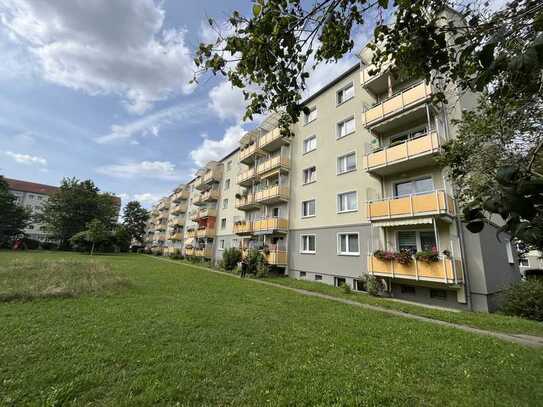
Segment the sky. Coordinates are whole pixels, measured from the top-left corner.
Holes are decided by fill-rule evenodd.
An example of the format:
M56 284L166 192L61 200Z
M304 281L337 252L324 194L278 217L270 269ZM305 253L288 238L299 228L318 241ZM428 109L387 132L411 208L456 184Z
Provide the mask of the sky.
M248 0L201 0L197 1L161 0L0 0L0 174L8 177L58 186L64 176L93 180L100 190L114 193L122 198L124 204L130 200L138 200L147 207L182 183L188 181L197 169L208 161L221 158L239 145L239 138L256 123L243 123L244 102L240 90L234 90L222 77L208 77L197 86L188 84L194 73L193 54L200 41L213 40L213 33L206 24L209 16L223 22L234 9L248 14L252 5ZM336 64L323 65L310 78L310 92L316 90L359 61L352 53ZM362 31L355 37L359 50L368 36Z

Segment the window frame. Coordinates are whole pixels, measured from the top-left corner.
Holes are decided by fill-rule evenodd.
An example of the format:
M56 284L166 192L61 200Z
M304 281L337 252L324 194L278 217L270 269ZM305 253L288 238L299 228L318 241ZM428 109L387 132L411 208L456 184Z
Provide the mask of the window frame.
M354 81L350 81L350 82L346 84L336 91L336 107L340 106L349 101L355 98L355 88ZM349 88L353 88L352 95L347 99L345 99L341 101L338 101L338 97L340 93L344 92L344 91Z
M228 209L229 201L229 199L227 198L223 198L222 203L222 209Z
M406 197L414 195L418 195L427 194L437 190L434 180L433 174L429 173L425 174L412 178L408 178L400 180L394 181L392 185L392 198L399 198ZM412 183L413 184L417 181L427 179L429 178L431 179L434 188L430 191L418 193L413 193L406 195L397 195L396 190L397 192L397 185L408 183Z
M337 250L337 255L340 256L354 256L352 257L360 256L360 233L358 232L337 232L336 236ZM351 251L343 252L341 250L341 244L340 240L342 235L356 235L357 237L357 241L358 251L356 252L349 252ZM348 241L346 247L348 250L349 246Z
M227 225L227 218L221 218L221 220L220 224L221 230L222 230L226 229ZM224 227L223 224L223 220L224 222Z
M336 140L339 140L344 138L356 132L356 121L354 113L353 115L349 116L346 118L336 123ZM352 119L354 122L354 127L352 131L343 135L339 135L339 125L343 125L347 122L351 121Z
M301 218L304 219L308 218L312 218L316 216L316 199L314 198L310 198L310 199L304 200L300 203L302 204L301 211ZM304 204L312 201L314 202L314 213L311 215L304 215Z
M316 245L317 240L316 238L316 234L301 234L300 237L300 254L309 254L313 255L316 254L317 250ZM307 237L313 237L314 239L314 247L315 249L313 251L304 249L304 238L306 238Z
M317 177L316 173L317 173L316 165L313 165L302 170L303 182L302 186L303 185L308 185L316 182L317 181ZM314 179L308 182L306 182L306 171L311 170L309 169L314 169Z
M428 228L422 228L424 229L406 230L396 230L395 233L395 241L397 249L400 250L400 246L399 237L400 232L414 232L415 234L416 244L417 248L415 249L418 251L423 251L420 234L421 232L425 233L426 232L433 233L434 235L435 240L437 249L437 245L438 239L435 233L434 229Z
M336 157L336 174L337 176L345 174L359 170L358 169L358 161L357 152L358 151L354 150ZM349 156L354 154L355 163L355 167L354 169L346 170L342 172L339 171L339 160L340 160Z
M336 213L339 214L347 213L356 212L359 210L358 196L358 191L356 190L349 190L351 191L338 192L336 195ZM343 195L349 194L351 193L355 193L355 197L356 207L355 209L341 210L340 211L339 204L339 197Z
M303 155L304 155L316 150L318 146L317 143L317 137L314 133L313 135L307 137L303 139L302 148ZM305 143L310 140L315 140L315 147L311 149L306 151L305 148Z
M307 125L315 121L318 117L318 110L316 105L312 105L314 106L308 107L311 113L307 114L304 113L304 125ZM315 115L315 116L313 119L309 120L309 118L311 114L314 110L316 112Z
M230 183L231 185L230 178L227 178L224 183L224 187L223 189L224 191L228 191L230 188Z
M219 250L221 251L225 250L226 245L225 244L225 239L220 239L219 242Z

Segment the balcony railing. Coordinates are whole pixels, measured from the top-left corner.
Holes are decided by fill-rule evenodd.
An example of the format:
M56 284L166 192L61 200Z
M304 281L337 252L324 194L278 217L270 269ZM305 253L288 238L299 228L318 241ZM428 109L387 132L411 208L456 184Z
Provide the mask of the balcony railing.
M255 207L257 203L255 199L255 195L254 194L250 194L246 196L244 196L236 199L236 209L242 210Z
M267 172L279 168L289 169L289 159L285 156L279 155L262 162L257 166L257 174L260 175Z
M210 238L215 236L216 234L216 229L213 227L205 227L207 228L202 228L197 230L196 233L196 237L199 238Z
M243 221L234 224L233 231L236 234L251 234L253 231L253 225L251 221Z
M179 204L175 205L171 211L172 214L176 215L180 214L185 213L188 207L187 203L181 203L183 204Z
M187 190L182 190L173 195L172 200L173 202L178 203L189 198L189 191Z
M183 240L183 233L181 232L175 232L170 235L170 239L173 240L180 241L178 240Z
M287 142L285 137L281 133L279 128L276 128L270 131L263 135L259 138L258 143L259 148L263 149L267 149L271 150L273 148L277 148L280 144L279 142L283 143Z
M368 171L408 160L413 158L431 154L439 151L440 145L440 141L436 131L432 131L420 137L402 142L398 144L384 148L366 155L364 158L364 168Z
M213 182L218 182L221 180L222 176L222 169L218 167L217 168L209 169L203 176L202 180L203 184L207 184Z
M186 237L189 238L195 238L196 236L196 229L191 229L186 231Z
M241 185L242 185L251 181L256 176L256 172L254 167L242 173L237 176L237 183Z
M257 150L257 146L256 142L253 142L253 143L241 148L239 154L239 158L240 162L244 162L250 158L255 154Z
M209 202L216 201L219 199L220 193L218 189L210 189L210 190L203 192L200 196L202 202Z
M172 218L168 223L169 226L174 227L183 227L185 223L185 219L180 217L175 217L177 218Z
M261 219L253 221L253 232L267 232L280 231L284 231L288 230L288 219L284 218L264 218L266 219Z
M191 214L191 220L195 221L201 219L209 217L214 217L218 214L216 208L204 208L199 210L195 211Z
M288 265L288 256L287 251L279 250L270 250L269 252L264 254L266 259L267 263L271 265L284 266Z
M436 262L425 262L414 259L408 264L402 264L393 260L381 260L370 254L368 257L368 272L373 275L404 279L427 281L441 282L449 284L458 284L463 282L462 263L458 260L443 257Z
M367 214L368 220L373 221L386 219L408 217L428 215L442 215L456 216L453 198L441 189L426 193L416 194L370 202L367 205Z
M213 256L213 252L212 248L203 248L201 249L194 249L194 255L198 257L204 257L208 258Z
M426 84L425 82L422 82L404 90L379 103L366 111L362 115L363 125L370 126L380 121L419 103L427 99L431 96L432 92L431 86Z
M278 186L278 185L255 193L255 200L258 202L266 202L284 200L288 200L289 195L289 191L288 187Z
M194 256L195 254L195 249L193 248L185 248L185 255L188 256Z

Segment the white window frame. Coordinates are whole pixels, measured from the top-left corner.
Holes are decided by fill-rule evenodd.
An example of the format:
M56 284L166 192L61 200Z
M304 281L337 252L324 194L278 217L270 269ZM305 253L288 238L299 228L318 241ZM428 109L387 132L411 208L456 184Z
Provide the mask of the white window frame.
M312 165L312 166L305 168L302 171L303 181L303 185L308 185L313 183L317 181L317 177L316 173L317 173L316 169L316 165ZM315 169L314 174L313 180L306 182L306 171L311 169Z
M224 187L224 191L228 191L230 188L230 178L229 178L225 180Z
M427 194L433 192L437 190L436 184L432 173L426 173L419 176L408 178L406 178L394 181L392 185L392 193L391 197L398 198L409 196L410 195L406 195L396 196L396 191L397 185L409 182L413 183L419 180L430 178L432 181L433 186L433 190L420 194ZM416 195L414 192L413 194L409 194L412 195Z
M227 218L221 218L220 226L221 230L222 230L226 229L227 225ZM224 227L223 224L223 219L224 221Z
M303 254L316 254L316 245L317 247L316 241L317 243L316 235L314 234L303 234L301 235L300 236L300 253ZM315 250L305 250L304 247L304 238L306 237L312 237L314 238L314 242Z
M304 114L304 125L307 125L315 121L318 117L318 110L316 105L314 105L308 108L311 110L309 115ZM316 112L315 115L315 116L313 119L309 120L309 118L311 114L314 110Z
M358 170L358 159L356 150L354 150L336 157L336 175L341 175L356 171ZM355 164L355 168L341 172L339 171L338 164L339 160L353 154L354 154Z
M352 115L336 123L336 140L342 139L356 132L356 120L354 115ZM343 135L340 135L339 131L339 125L343 125L347 122L351 121L352 119L354 122L354 126L352 131Z
M225 241L224 239L220 239L219 242L219 250L221 250L221 251L225 249Z
M358 191L356 190L349 190L351 191L340 192L336 194L336 210L338 214L345 213L357 212L359 208L358 201ZM356 207L355 209L341 210L340 211L339 203L339 199L340 195L350 194L348 193L355 193L355 197Z
M304 200L302 201L301 212L301 218L304 219L308 218L312 218L316 216L316 200L315 198L311 198L311 199ZM314 214L312 215L304 215L304 203L310 202L313 201L314 203Z
M228 198L224 198L222 202L222 209L227 209L229 204L229 202Z
M317 137L316 135L312 135L303 139L303 144L302 146L303 154L307 154L317 149ZM309 150L305 151L305 143L313 138L315 141L315 147Z
M435 235L435 230L430 228L423 228L419 229L411 230L406 229L402 230L398 230L394 232L395 236L395 243L397 250L400 250L400 246L399 235L400 232L415 232L416 240L417 251L422 251L422 246L420 234L421 232L426 233L433 233L436 241L436 248L437 246L438 240L438 236Z
M360 239L359 232L338 232L337 235L336 239L337 245L337 255L342 256L360 256ZM356 252L341 252L341 246L340 239L342 235L357 235L357 239L358 251ZM348 243L346 246L348 250Z
M355 86L353 81L350 82L346 84L336 91L336 106L339 106L353 99L355 95ZM339 99L339 94L343 92L349 88L350 86L353 89L352 96L347 99L345 99L341 101L337 100Z

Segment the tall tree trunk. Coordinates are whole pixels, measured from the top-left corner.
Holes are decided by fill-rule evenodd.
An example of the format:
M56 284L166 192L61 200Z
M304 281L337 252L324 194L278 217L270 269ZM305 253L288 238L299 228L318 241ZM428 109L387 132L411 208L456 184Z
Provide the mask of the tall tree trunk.
M91 251L90 255L92 256L94 251L95 243L93 240L92 244Z

